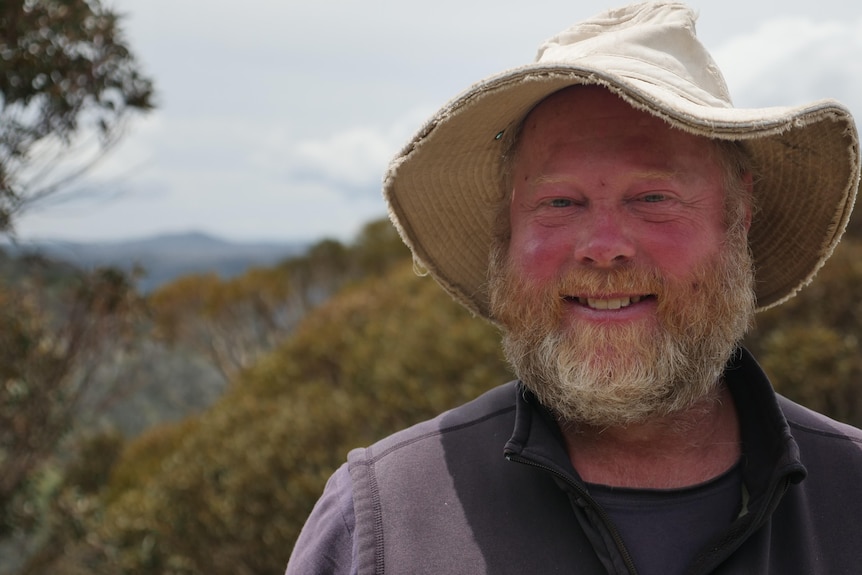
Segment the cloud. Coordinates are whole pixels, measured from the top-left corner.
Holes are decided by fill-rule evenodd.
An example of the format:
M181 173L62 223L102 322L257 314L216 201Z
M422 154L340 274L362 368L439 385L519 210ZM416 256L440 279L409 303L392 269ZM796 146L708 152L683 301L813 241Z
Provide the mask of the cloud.
M315 182L325 185L337 193L348 195L363 193L379 196L381 183L388 163L412 133L430 113L423 109L416 109L386 126L352 126L320 138L308 138L286 144L286 157L279 160L287 163L287 179L296 182ZM271 149L285 150L283 146L272 146Z
M385 133L373 128L353 128L333 135L325 139L302 141L295 145L293 152L296 172L300 174L316 174L323 179L336 183L342 183L352 187L369 183L379 178L387 161L391 155L392 143Z
M823 98L837 98L858 111L862 105L862 19L843 21L835 20L816 22L811 19L797 17L767 21L753 32L733 39L713 53L723 71L737 106L756 107L783 105L797 105Z

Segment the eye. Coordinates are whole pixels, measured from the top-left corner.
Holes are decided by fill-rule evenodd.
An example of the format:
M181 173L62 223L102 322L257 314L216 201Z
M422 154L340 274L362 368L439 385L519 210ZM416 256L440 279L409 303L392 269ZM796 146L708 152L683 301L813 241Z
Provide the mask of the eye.
M657 203L665 201L667 198L667 196L661 193L650 193L644 195L640 197L640 201L647 203Z
M560 208L568 207L572 206L574 202L570 199L566 198L554 198L548 201L548 205L551 207Z

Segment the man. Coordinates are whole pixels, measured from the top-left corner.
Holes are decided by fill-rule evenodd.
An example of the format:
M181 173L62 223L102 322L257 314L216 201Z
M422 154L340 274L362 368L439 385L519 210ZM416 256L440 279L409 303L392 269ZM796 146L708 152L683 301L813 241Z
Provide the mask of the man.
M537 62L479 83L439 112L393 162L384 187L394 222L417 260L456 300L502 328L505 352L519 379L437 418L350 453L347 464L334 474L298 540L288 574L717 573L858 573L861 556L862 433L777 396L751 356L738 346L756 310L782 303L810 280L835 246L848 219L859 180L859 145L852 117L841 105L827 100L799 108L733 109L720 73L695 36L692 12L680 4L643 4L608 12L568 30L542 46Z

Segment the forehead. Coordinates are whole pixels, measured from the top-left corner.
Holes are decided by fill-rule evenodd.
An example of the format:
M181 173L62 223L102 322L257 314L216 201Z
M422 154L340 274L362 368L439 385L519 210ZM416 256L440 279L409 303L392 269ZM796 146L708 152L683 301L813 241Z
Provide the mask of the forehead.
M636 109L619 97L604 88L596 86L575 86L556 92L541 102L529 113L521 124L515 145L516 155L533 152L545 152L550 149L568 146L599 153L638 150L664 151L669 160L673 154L687 155L709 153L717 148L714 141L704 137L693 135L672 127L660 118L641 110Z

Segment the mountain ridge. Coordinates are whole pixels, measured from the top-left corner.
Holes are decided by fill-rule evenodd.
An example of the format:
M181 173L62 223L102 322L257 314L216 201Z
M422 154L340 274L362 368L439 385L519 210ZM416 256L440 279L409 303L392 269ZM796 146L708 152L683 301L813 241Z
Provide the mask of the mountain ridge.
M103 241L81 241L58 239L21 240L3 243L3 248L14 255L38 254L83 268L114 266L127 271L140 268L144 274L138 279L138 290L148 292L183 275L198 273L214 273L227 278L240 275L252 267L274 265L285 259L299 255L307 249L311 242L291 241L271 241L245 242L233 241L200 231L176 232L135 238Z

